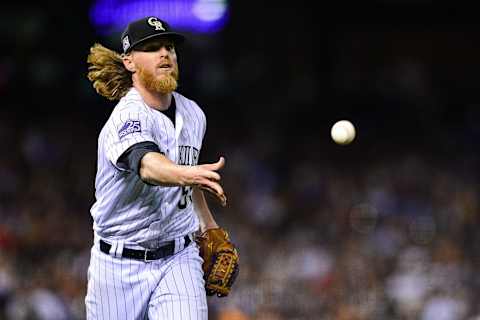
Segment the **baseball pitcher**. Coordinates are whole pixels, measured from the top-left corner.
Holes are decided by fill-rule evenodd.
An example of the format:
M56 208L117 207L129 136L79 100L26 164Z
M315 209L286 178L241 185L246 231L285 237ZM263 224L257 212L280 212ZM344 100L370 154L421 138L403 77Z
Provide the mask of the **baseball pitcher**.
M220 171L226 162L222 156L216 163L197 164L206 128L205 114L195 102L176 92L178 76L176 47L186 40L184 36L172 30L166 22L152 16L131 22L121 36L122 54L96 44L92 47L87 61L89 65L88 77L98 94L118 102L99 135L95 194L96 200L91 209L93 220L94 240L88 272L88 288L85 300L87 319L208 319L206 295L227 296L238 272L238 254L226 231L217 225L207 205L203 191L211 193L225 206L227 199L220 182Z

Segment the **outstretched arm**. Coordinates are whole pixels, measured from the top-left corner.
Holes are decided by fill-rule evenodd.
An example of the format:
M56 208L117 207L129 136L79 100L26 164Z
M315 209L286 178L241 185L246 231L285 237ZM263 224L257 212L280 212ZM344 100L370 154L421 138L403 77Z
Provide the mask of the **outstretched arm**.
M156 152L148 152L142 157L139 168L139 174L142 180L151 184L166 186L196 186L211 193L216 196L222 205L226 206L226 196L219 182L221 178L217 171L223 167L225 162L223 156L215 163L192 166L178 165L174 163L160 153Z

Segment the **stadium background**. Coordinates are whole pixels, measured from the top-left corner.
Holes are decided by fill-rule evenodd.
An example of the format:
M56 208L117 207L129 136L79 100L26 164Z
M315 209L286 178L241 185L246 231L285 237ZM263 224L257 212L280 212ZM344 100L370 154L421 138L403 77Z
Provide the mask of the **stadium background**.
M230 205L224 209L211 203L219 223L228 228L240 249L242 272L229 299L209 299L211 319L334 319L338 320L395 319L447 320L480 318L479 245L478 149L480 104L479 58L480 48L479 29L471 8L434 6L428 1L368 1L359 6L340 1L315 10L310 2L298 1L276 5L252 1L232 1L229 5L229 19L223 29L213 34L187 33L190 40L179 52L181 78L179 91L196 100L207 113L208 127L202 159L209 162L224 154L227 164L222 176ZM118 35L99 35L88 16L92 3L50 1L42 4L2 3L0 13L0 142L0 319L82 319L88 260L92 236L89 209L93 201L97 135L114 104L96 95L86 78L86 54L95 41L119 51ZM339 119L350 119L358 129L357 139L349 146L336 146L329 137L330 126Z

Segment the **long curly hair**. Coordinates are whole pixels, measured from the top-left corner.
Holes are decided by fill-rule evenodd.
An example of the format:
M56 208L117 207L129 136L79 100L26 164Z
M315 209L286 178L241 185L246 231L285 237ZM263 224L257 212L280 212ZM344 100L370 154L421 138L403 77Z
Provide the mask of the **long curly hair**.
M95 43L90 49L90 54L88 55L87 62L89 64L87 77L92 83L97 93L110 100L118 100L124 96L133 85L130 71L125 68L122 61L122 56L118 53L103 46L101 44Z

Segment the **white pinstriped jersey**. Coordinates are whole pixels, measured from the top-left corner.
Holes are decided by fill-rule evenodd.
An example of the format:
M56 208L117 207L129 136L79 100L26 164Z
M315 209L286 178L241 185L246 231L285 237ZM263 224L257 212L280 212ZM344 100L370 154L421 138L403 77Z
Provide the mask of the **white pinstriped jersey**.
M166 187L149 185L143 182L136 173L125 170L117 165L118 159L128 148L136 143L150 141L158 145L161 152L173 162L184 165L196 165L206 128L206 116L196 103L173 91L176 105L175 126L165 114L146 105L136 89L132 88L118 103L101 131L98 141L98 164L95 186L96 201L91 209L96 236L106 239L124 241L125 245L134 244L150 247L156 247L164 242L197 230L199 223L192 203L190 187Z

